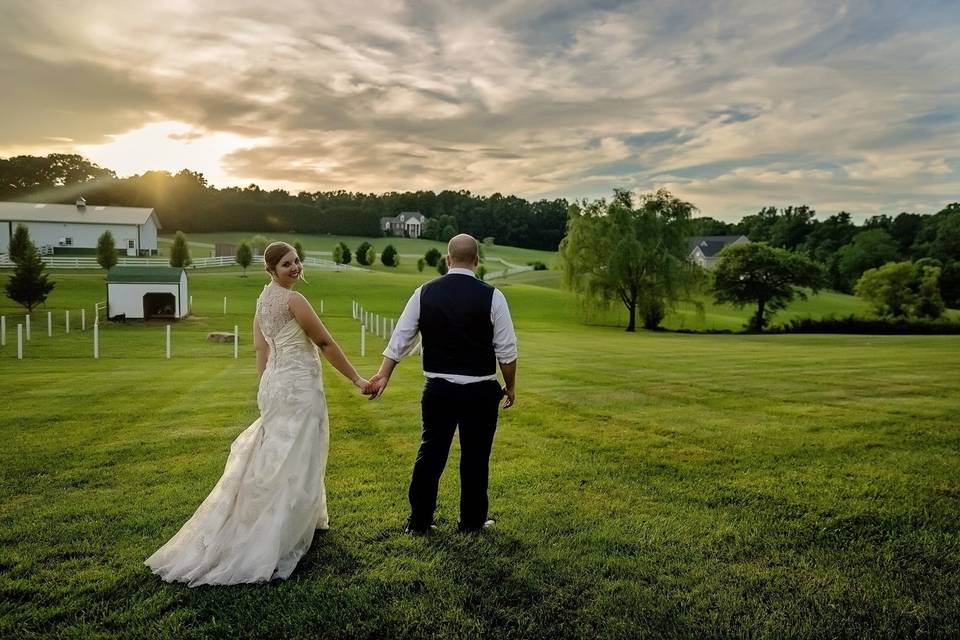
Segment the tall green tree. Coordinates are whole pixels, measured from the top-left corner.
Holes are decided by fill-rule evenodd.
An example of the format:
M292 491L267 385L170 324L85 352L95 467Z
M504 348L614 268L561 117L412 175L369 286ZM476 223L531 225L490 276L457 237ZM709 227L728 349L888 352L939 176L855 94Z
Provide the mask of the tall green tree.
M28 228L22 224L18 224L10 240L8 250L8 254L11 261L16 264L26 258L31 242Z
M252 251L249 245L245 242L241 242L236 251L235 260L243 269L243 277L246 277L246 270L252 262Z
M850 243L839 250L839 266L842 273L851 284L856 282L867 269L874 268L895 260L897 256L897 245L890 233L879 226L870 229L861 231L855 235Z
M890 262L879 267L867 270L859 279L855 288L856 295L867 301L878 315L898 319L904 319L912 317L938 318L943 314L945 307L941 297L939 283L941 268L934 260L924 259L915 264L908 262Z
M40 255L32 241L28 240L27 245L16 264L14 272L7 282L5 288L7 297L17 303L25 307L28 313L35 307L45 301L49 294L55 288L55 283L48 280L48 275L44 272L45 266L41 259Z
M663 190L644 195L635 208L630 192L616 189L613 199L609 202L603 199L572 206L568 219L567 234L561 242L560 254L565 286L575 292L585 306L608 306L618 300L628 311L627 331L635 331L637 315L641 317L644 328L656 328L675 303L689 298L700 281L700 270L688 260L687 239L694 207Z
M171 267L186 267L193 263L190 255L189 246L186 237L183 232L178 230L175 235L174 241L171 248L170 263Z
M118 260L116 253L114 238L110 230L105 230L98 239L96 259L99 265L104 269L108 271L117 264Z
M293 244L294 249L297 254L298 258L303 261L305 257L305 253L302 244L298 239Z
M342 246L338 245L334 247L332 254L333 260L336 264L343 264L343 250Z
M806 299L805 287L817 291L823 283L823 273L819 266L804 256L761 243L751 243L727 247L720 254L721 258L714 272L714 297L717 303L729 302L740 308L749 305L756 305L756 309L748 324L748 328L753 331L762 331L769 323L770 318L776 311L784 309L794 298Z
M265 235L257 234L251 239L250 244L251 250L259 255L263 254L266 247L270 244L270 240Z

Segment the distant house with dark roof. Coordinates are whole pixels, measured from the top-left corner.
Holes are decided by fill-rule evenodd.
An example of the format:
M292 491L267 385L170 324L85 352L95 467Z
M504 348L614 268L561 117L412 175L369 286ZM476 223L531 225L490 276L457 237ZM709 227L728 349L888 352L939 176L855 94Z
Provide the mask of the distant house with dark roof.
M725 236L704 236L692 237L688 239L690 250L689 258L694 262L705 269L712 269L719 259L719 253L727 247L751 242L745 235L727 235Z
M153 208L87 205L82 196L73 204L54 204L23 202L0 202L0 252L6 252L16 227L21 224L26 226L35 245L45 254L94 254L100 236L106 231L111 231L117 249L129 256L153 255L158 253L158 231L161 225Z
M421 235L426 218L420 212L400 212L397 216L391 217L381 217L380 222L381 230L387 234L395 236L416 238Z

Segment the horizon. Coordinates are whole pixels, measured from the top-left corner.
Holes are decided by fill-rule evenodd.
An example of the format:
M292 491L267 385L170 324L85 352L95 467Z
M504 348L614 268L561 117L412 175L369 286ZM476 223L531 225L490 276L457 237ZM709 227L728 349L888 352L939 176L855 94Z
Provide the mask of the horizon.
M767 206L809 205L821 219L845 210L858 222L877 214L936 213L960 195L960 89L955 68L960 5L928 1L906 7L890 2L794 3L785 10L762 3L651 3L609 2L517 5L503 2L479 12L470 5L375 4L361 15L292 0L280 0L268 7L245 1L224 12L189 0L157 7L140 4L119 13L102 1L44 6L19 3L7 9L0 31L0 62L12 100L0 122L0 156L77 153L125 178L148 170L200 172L215 188L259 186L265 190L383 192L463 190L485 197L497 192L530 200L610 197L616 186L643 193L662 187L699 208L699 214L732 223Z

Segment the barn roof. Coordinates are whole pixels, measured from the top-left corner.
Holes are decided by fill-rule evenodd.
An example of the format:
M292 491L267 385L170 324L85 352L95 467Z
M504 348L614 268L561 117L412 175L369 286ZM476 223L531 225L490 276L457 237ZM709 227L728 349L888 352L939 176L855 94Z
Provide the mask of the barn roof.
M165 267L117 266L109 270L107 277L107 283L179 283L183 272L183 268Z
M36 222L87 223L141 225L152 217L158 229L162 228L153 208L87 205L81 208L73 204L50 204L26 202L0 202L0 220L11 221Z

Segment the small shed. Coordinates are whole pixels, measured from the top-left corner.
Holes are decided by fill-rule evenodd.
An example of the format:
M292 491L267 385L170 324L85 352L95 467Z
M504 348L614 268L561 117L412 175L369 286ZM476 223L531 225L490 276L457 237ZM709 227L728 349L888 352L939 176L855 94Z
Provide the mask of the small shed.
M159 318L176 319L185 317L188 313L189 300L187 276L185 269L169 267L117 266L109 270L107 277L107 318L122 316L128 319L142 319Z

